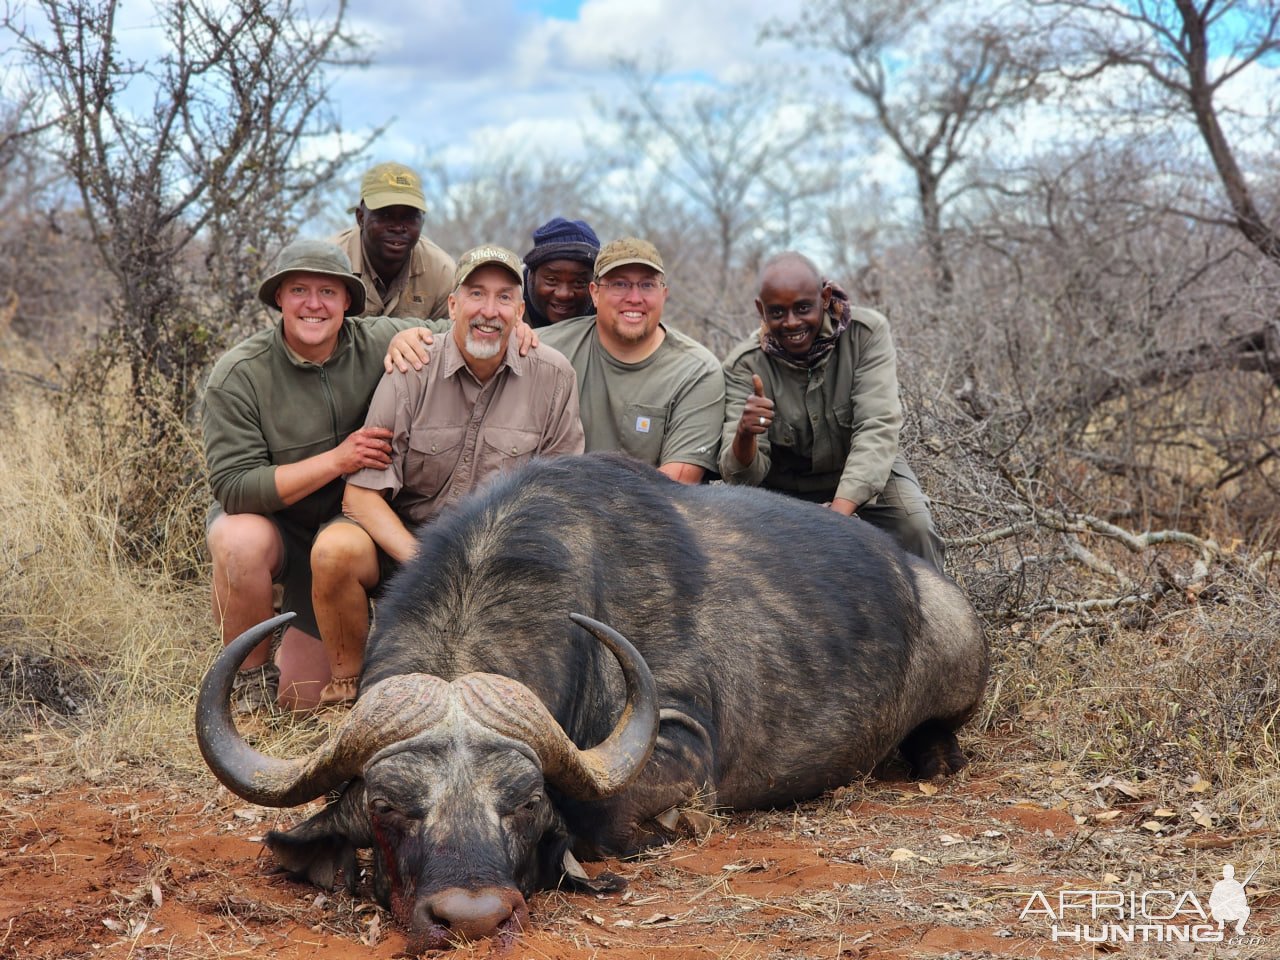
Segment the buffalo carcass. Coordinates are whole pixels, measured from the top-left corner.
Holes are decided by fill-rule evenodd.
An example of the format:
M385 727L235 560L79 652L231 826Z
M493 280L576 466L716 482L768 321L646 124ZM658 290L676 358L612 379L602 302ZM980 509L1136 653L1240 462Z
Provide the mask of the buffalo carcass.
M372 848L374 893L409 930L414 949L520 930L528 921L525 895L582 873L572 858L627 854L669 838L681 805L743 809L784 805L847 782L899 748L921 778L951 772L964 764L954 733L980 701L987 673L987 650L979 620L959 588L866 523L756 488L681 485L619 456L590 455L539 461L497 479L422 532L418 555L388 584L368 647L357 702L330 741L303 760L272 759L247 746L233 727L228 702L234 669L277 621L261 624L228 646L204 680L197 710L199 745L215 775L238 796L265 806L296 806L345 785L338 800L289 831L269 833L267 843L284 869L328 888L340 869L353 886L356 848Z

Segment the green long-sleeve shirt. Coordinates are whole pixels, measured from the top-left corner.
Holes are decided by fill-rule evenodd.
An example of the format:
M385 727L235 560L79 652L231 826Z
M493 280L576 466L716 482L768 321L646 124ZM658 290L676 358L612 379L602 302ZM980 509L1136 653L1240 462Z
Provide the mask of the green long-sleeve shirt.
M410 318L367 317L345 321L333 354L321 365L302 359L285 346L280 322L240 342L219 359L209 377L203 406L203 430L212 494L227 513L275 514L291 525L311 531L340 512L344 485L341 477L287 507L276 490L275 467L295 463L334 448L363 425L371 397L383 374L383 360L390 340L399 331L423 324L438 334L449 329L449 320L426 322Z
M853 307L852 320L829 355L812 369L795 366L764 352L755 334L735 347L725 360L726 402L719 463L720 473L727 482L759 485L812 499L844 498L860 506L882 491L897 453L902 417L896 374L896 358L887 319L876 311ZM775 416L768 433L758 437L756 458L748 465L739 463L731 448L747 395L752 393L752 373L761 377L766 395L775 402Z

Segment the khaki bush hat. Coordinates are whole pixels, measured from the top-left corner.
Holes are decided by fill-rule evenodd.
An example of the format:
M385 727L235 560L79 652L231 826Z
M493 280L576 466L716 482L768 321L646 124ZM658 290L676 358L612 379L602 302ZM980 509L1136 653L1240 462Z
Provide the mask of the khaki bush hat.
M618 267L634 264L639 264L650 267L661 273L666 273L661 257L654 245L645 240L629 237L612 241L601 248L595 260L595 276L597 280Z
M263 281L259 288L258 299L272 310L281 310L276 301L276 294L285 276L290 273L299 272L328 275L340 279L350 293L351 301L343 316L357 316L363 313L366 299L364 286L361 280L353 274L349 259L342 249L326 241L307 239L299 239L284 248L277 258L274 272Z
M489 244L473 248L462 255L458 262L454 278L454 290L458 288L470 274L480 267L489 264L496 264L505 268L513 274L518 285L522 286L523 272L523 263L515 253L505 248Z
M426 212L425 197L420 179L414 171L402 164L391 162L376 165L364 174L361 184L360 199L369 210L398 205L408 206Z

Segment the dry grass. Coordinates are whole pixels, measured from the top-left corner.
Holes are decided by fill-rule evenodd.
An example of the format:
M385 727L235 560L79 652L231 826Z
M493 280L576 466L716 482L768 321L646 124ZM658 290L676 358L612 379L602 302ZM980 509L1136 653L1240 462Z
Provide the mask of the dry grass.
M148 453L140 442L131 443L128 423L95 421L93 403L80 404L67 416L46 392L34 389L9 393L0 430L0 644L12 664L38 657L56 679L88 693L75 711L43 709L9 700L0 745L0 765L28 768L35 753L44 777L62 773L99 779L117 772L134 782L167 772L193 773L199 761L189 734L196 685L213 648L205 585L173 574L174 557L190 550L194 532L180 518L191 515L191 502L168 503L173 528L174 555L126 556L120 516L138 492L127 485ZM16 712L35 721L23 731ZM195 501L203 496L197 487L188 494Z

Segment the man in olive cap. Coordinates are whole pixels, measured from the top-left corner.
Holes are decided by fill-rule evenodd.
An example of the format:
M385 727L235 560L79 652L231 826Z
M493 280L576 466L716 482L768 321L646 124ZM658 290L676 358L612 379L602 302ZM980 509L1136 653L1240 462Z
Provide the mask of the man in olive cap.
M365 288L364 314L435 319L444 317L455 266L452 257L421 234L426 205L421 180L413 170L399 163L382 163L368 170L362 178L359 203L355 211L356 225L332 239L348 255L353 271Z
M604 245L598 254L589 291L598 314L556 323L540 331L541 342L562 352L576 370L587 451L618 450L652 465L679 482L696 483L716 468L724 401L724 379L719 361L701 344L660 322L668 294L662 257L651 243L638 238L623 238Z
M268 707L278 694L282 705L304 707L314 703L328 677L311 606L310 549L319 528L340 513L344 476L366 467L381 468L390 463L390 430L363 426L370 398L383 374L383 359L393 334L416 327L422 321L360 316L365 304L365 288L338 247L320 240L297 240L282 251L273 272L262 283L257 294L264 305L280 313L279 322L234 346L213 367L205 393L203 421L206 456L214 502L206 529L213 562L213 607L225 643L272 615L273 581L284 588L284 609L299 613L282 637L275 664L265 643L250 655L238 678L232 705L241 713ZM448 329L435 321L436 333Z
M426 524L492 475L518 467L536 456L582 453L584 445L574 370L561 354L544 346L522 358L512 332L523 314L522 263L513 252L492 244L468 250L460 259L447 305L452 324L429 364L384 378L374 394L364 428L390 437L390 455L385 463L369 463L347 477L342 511L351 522L336 522L321 530L311 554L314 607L332 678L319 697L326 704L354 700L369 626L368 594L394 567L414 556L418 542L411 528Z

